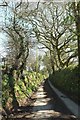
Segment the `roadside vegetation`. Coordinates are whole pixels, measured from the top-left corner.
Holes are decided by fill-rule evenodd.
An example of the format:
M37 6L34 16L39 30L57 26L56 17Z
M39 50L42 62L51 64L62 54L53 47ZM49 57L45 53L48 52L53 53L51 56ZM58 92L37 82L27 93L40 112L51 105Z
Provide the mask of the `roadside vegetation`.
M12 79L11 78L9 82L9 79L7 75L8 74L3 75L2 88L3 88L2 91L2 105L5 110L13 110L12 99L13 99L10 88L9 84L12 84L14 82L15 85L14 86L15 95L18 102L19 106L27 105L27 100L30 99L31 99L32 93L36 91L40 84L42 83L43 79L45 79L46 75L45 77L42 73L30 72L24 71L25 73L25 78L19 79L18 78L17 82L15 78L14 80ZM14 79L15 77L16 77L15 75Z
M56 71L54 75L53 74L49 76L49 78L52 84L61 91L73 100L77 103L79 103L80 105L80 95L79 97L80 93L80 90L79 92L80 88L80 79L78 75L79 75L78 67L73 67L75 68L72 67L71 67L61 70Z

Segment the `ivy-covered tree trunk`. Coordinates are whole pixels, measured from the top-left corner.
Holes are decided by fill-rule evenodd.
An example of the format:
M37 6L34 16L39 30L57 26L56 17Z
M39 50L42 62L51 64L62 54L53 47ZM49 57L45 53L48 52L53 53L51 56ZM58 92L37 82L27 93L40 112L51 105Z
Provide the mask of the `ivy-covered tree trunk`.
M76 2L73 3L73 7L75 19L76 27L77 36L78 46L78 60L79 74L80 77L80 1L76 3Z
M79 71L80 73L80 0L77 5L77 10L78 14L76 18L78 18L76 20L76 24L77 34L78 46L78 59Z
M14 81L15 82L13 74L14 69L12 68L10 68L8 72L9 72L8 75L8 82L10 89L10 93L12 96L12 105L14 110L18 110L17 109L19 106L19 104L16 97L15 92L15 88L14 90L15 85Z
M54 59L52 54L50 50L50 56L51 64L52 70L54 75L55 74L55 70L54 63Z

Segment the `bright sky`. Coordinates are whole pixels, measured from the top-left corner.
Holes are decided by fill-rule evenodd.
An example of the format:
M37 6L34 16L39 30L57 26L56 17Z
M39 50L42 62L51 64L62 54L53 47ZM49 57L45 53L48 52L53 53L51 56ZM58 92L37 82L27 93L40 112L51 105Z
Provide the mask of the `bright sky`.
M1 28L3 25L4 21L5 17L4 19L4 14L3 7L1 5L0 8L0 57L5 56L6 52L5 54L5 48L4 44L6 39L5 40L5 35L2 33ZM0 0L0 5L2 4L3 0Z
M5 50L6 39L5 35L2 33L0 33L0 56L2 57L6 55L6 48Z
M73 0L66 0L68 1L64 0L23 0L21 1L24 2L28 2L26 1L31 2L40 2L38 1L43 2L47 2L51 1L58 2L66 2L75 1ZM4 1L9 2L14 0L0 0L1 1ZM15 0L15 1L16 2L20 2L21 0ZM78 2L80 0L74 0ZM2 2L0 2L0 3L1 3Z
M22 0L23 3L24 2L28 2L26 1L31 2L38 2L38 1L42 2L47 1L51 1L49 0ZM15 0L5 0L6 2L13 1ZM21 0L16 0L16 2L20 2Z

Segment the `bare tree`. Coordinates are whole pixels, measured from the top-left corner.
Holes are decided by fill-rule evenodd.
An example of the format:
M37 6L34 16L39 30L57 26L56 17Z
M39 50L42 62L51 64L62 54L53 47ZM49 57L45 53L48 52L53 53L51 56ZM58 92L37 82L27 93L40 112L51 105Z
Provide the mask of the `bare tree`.
M72 39L76 39L74 34L69 30L69 25L72 29L73 25L73 23L69 21L69 13L66 8L69 6L67 4L64 8L64 4L63 6L57 6L59 5L52 3L54 2L50 2L48 3L40 4L40 6L38 8L36 15L33 20L31 20L33 26L33 30L36 37L39 43L43 44L46 48L50 50L50 53L52 57L51 58L53 57L52 61L53 65L52 66L54 70L54 65L58 66L58 68L62 68L66 66L68 66L68 63L69 65L71 59L77 56L76 50L71 49L70 45L71 46L73 45L77 42L75 41L73 44Z

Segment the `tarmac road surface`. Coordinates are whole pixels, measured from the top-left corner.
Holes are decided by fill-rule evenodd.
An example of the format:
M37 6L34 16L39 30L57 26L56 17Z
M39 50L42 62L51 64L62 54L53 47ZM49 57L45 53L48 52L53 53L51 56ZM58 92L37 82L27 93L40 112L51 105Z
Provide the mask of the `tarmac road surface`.
M14 115L13 115L11 119L7 118L10 120L78 120L66 107L64 104L57 96L52 90L49 85L47 79L39 88L37 92L32 96L32 101L33 101L30 106L24 106L20 107L19 112Z

